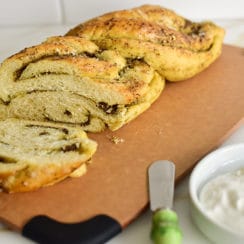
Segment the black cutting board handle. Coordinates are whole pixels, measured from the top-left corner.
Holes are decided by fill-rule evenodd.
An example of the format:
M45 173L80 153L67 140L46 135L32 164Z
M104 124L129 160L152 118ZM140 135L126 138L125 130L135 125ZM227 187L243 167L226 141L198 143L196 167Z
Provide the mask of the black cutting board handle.
M29 238L40 244L98 244L103 243L107 241L120 232L122 229L120 225L117 221L110 217L106 215L98 215L88 220L82 222L76 223L62 223L48 217L40 215L32 218L23 228L22 233L25 237Z

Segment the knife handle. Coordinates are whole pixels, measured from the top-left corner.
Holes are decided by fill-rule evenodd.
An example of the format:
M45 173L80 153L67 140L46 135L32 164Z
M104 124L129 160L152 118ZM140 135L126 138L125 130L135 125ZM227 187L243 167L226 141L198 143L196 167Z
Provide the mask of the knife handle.
M156 244L180 244L182 240L182 233L179 226L177 214L172 210L168 209L162 209L157 211L153 214L152 227L151 234L151 238L154 242Z

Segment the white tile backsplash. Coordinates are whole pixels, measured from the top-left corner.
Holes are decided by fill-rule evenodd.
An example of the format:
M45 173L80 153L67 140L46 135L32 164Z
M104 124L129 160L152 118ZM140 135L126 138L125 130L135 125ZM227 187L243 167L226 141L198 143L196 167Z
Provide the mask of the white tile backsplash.
M78 23L85 20L90 18L110 11L129 8L146 4L151 4L160 5L172 9L179 14L190 19L215 19L238 18L244 18L244 0L86 0L88 1L80 0L60 0L63 2L64 10L64 18L67 23Z
M60 0L63 2L64 10L65 8L64 14L65 22L69 23L77 23L108 12L123 9L135 7L149 2L153 4L161 2L157 0L155 1L151 0L149 1L134 0L89 0L85 2L84 1L76 0Z
M190 19L232 19L230 18L240 19L244 19L244 0L166 0L0 0L0 26L36 25L57 24L77 24L92 17L103 14L103 13L120 9L124 9L142 5L143 4L158 4L174 10L178 13Z
M56 24L61 23L62 19L62 13L59 0L0 0L0 26L4 26L9 25L7 26L20 25L35 25Z

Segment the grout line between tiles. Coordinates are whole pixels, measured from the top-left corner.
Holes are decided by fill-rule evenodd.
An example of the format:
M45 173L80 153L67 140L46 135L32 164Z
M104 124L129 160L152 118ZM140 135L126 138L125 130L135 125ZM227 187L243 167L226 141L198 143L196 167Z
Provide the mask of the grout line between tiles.
M65 9L63 0L58 0L59 2L59 9L61 16L61 23L59 23L63 25L66 24L66 20Z

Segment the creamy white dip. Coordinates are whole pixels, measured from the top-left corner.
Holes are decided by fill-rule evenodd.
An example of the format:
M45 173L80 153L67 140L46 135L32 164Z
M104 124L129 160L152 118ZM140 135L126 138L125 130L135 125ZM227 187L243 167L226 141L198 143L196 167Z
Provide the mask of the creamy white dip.
M206 183L202 189L200 193L200 200L208 216L216 222L223 226L223 225L229 229L237 233L242 234L244 233L244 168L237 170L237 171L221 175L213 179Z

